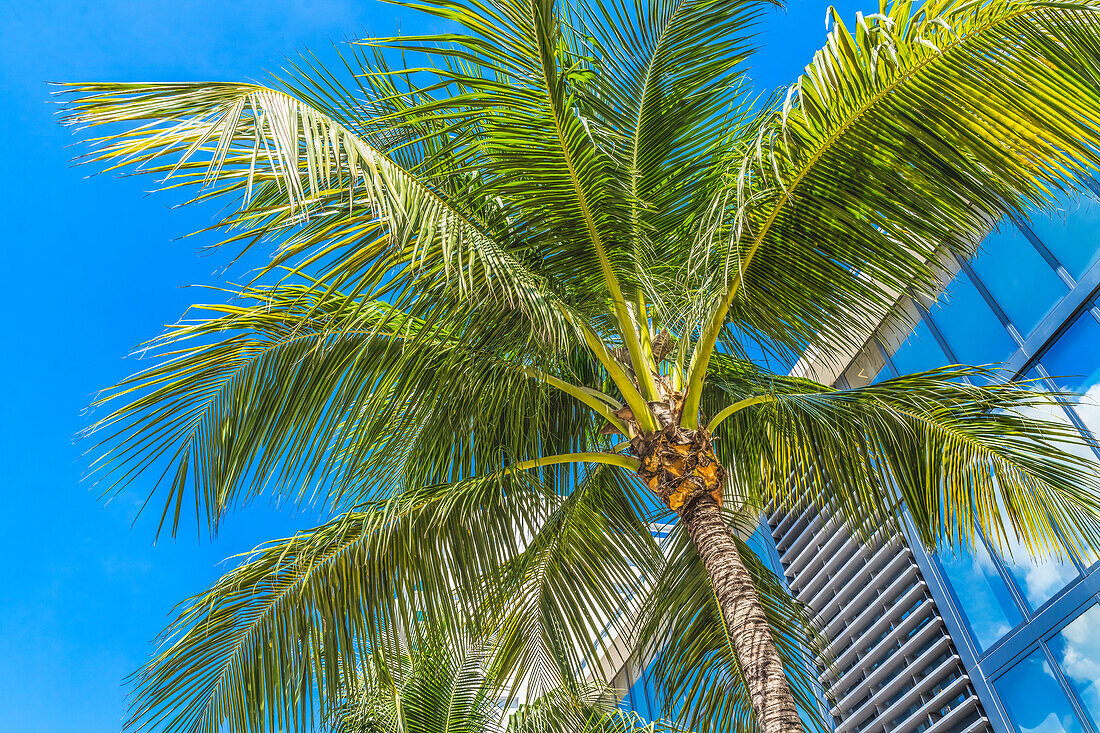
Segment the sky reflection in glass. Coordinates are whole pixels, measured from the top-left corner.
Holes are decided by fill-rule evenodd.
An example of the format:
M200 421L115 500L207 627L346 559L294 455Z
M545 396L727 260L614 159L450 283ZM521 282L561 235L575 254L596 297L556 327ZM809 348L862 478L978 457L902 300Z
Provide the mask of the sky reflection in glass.
M1071 686L1075 689L1082 704L1091 718L1095 728L1100 721L1100 606L1094 605L1048 642L1048 646Z
M1041 558L1031 555L1026 548L1015 543L1011 557L1005 557L1006 567L1017 583L1032 609L1036 610L1070 582L1076 578L1078 574L1076 568L1068 557L1058 558L1045 557Z
M1038 407L1032 407L1029 412L1044 418L1057 420L1069 427L1077 429L1077 427L1070 418L1071 414L1077 414L1074 408L1064 405L1050 405L1044 408ZM1085 460L1094 461L1098 458L1090 447L1082 442L1082 444L1066 444L1062 446L1069 452ZM1054 390L1059 388L1049 380L1033 381L1041 378L1037 369L1033 369L1024 375L1024 379L1031 382L1036 390ZM1091 550L1087 550L1089 555L1083 558L1086 569L1099 559L1094 556ZM1096 467L1099 472L1100 467Z
M980 253L972 263L973 268L998 303L1025 338L1069 290L1020 231L1013 224L1004 224L999 231L993 233L983 243Z
M1036 213L1030 223L1031 229L1055 256L1073 278L1079 280L1086 270L1100 258L1100 204L1088 197L1067 200L1059 210L1052 214Z
M1058 388L1078 393L1079 397L1071 398L1073 412L1095 437L1100 437L1100 326L1087 310L1079 315L1074 322L1042 357L1041 362ZM1070 450L1093 461L1097 456L1088 446L1073 446ZM1100 559L1100 555L1091 551L1084 559L1085 566L1090 566Z
M993 561L980 542L969 555L962 551L953 554L949 549L942 550L938 555L941 564L969 621L977 643L984 649L989 647L1022 621L1022 616L1016 606Z
M975 285L965 272L960 272L947 288L931 311L932 317L958 359L962 364L981 365L1004 361L1016 351L1017 346L986 303Z
M1089 311L1082 312L1069 328L1042 357L1041 361L1057 386L1080 394L1081 398L1075 401L1075 410L1084 423L1096 434L1100 435L1100 326Z
M1073 712L1042 650L1036 649L995 682L995 686L1021 733L1082 733L1082 727Z
M1048 554L1038 557L1033 554L1012 535L1011 522L1007 515L1001 514L1008 534L1004 545L998 545L996 549L1032 610L1037 610L1069 583L1077 578L1078 572L1064 547L1066 554L1061 557L1053 557ZM1022 411L1025 417L1031 417L1059 422L1073 429L1069 416L1064 408L1055 403L1040 407L1036 406ZM1034 389L1049 389L1048 384L1042 380L1028 385ZM1025 375L1026 380L1035 380L1039 376L1034 370ZM1084 451L1083 455L1088 453L1088 449L1081 446L1079 452Z
M905 375L925 371L942 366L949 362L937 343L927 324L922 320L913 330L909 336L892 356L893 363L900 375Z

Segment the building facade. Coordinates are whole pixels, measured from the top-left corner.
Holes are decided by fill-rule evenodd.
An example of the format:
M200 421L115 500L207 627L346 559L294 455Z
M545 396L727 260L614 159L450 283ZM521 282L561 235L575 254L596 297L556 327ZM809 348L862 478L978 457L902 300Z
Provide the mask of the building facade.
M818 613L833 663L821 673L822 686L830 692L827 714L838 733L969 733L986 730L1004 733L1100 733L1100 556L1077 556L1065 546L1062 559L1035 560L1022 550L1000 553L982 538L974 553L929 552L907 532L905 536L877 535L869 545L855 539L840 519L812 511L775 512L763 518L756 548L786 580L792 593ZM1007 376L1081 394L1050 412L1087 434L1100 435L1100 202L1090 196L1065 202L1060 212L1006 224L989 236L972 260L944 263L956 275L936 302L900 301L905 318L887 320L839 373L812 372L815 378L847 388L943 365L1003 363ZM657 715L644 669L623 669L618 678L629 681L627 703L644 715Z

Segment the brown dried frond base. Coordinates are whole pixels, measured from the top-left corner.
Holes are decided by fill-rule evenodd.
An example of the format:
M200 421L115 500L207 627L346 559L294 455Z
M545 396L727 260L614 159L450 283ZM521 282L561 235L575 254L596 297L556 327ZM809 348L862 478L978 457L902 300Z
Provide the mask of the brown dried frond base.
M711 434L705 429L692 430L669 424L663 430L637 435L631 441L632 448L642 461L638 473L649 488L673 510L682 513L699 497L709 495L721 506L726 473L713 450Z

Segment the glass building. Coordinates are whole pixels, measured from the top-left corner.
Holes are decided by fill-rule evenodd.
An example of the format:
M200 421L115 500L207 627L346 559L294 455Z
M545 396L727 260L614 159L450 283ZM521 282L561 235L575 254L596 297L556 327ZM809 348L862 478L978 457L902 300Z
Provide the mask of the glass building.
M969 555L927 551L912 535L879 534L870 544L857 541L839 518L814 511L776 511L763 518L756 549L785 578L792 593L815 611L829 641L830 665L819 678L833 703L822 703L837 733L958 733L987 730L1003 733L1100 733L1100 556L1077 556L1065 547L1062 559L1033 559L1023 550L1002 552L984 541ZM989 236L973 259L944 263L953 278L935 303L906 299L839 372L814 364L800 364L795 371L844 388L948 364L1003 364L1011 377L1080 394L1051 412L1083 431L1100 434L1100 201L1086 197L1065 202L1059 212L1006 223ZM615 679L627 693L626 702L644 716L657 715L643 664L625 665Z

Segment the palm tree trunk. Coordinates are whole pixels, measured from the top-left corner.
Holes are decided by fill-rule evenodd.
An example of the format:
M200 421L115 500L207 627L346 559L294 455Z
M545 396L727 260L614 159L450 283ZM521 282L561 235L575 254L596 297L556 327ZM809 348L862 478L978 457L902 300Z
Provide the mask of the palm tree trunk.
M758 593L720 511L726 474L713 448L713 439L708 429L686 429L670 422L659 431L640 433L631 440L632 448L641 460L638 473L643 482L680 517L701 557L717 599L727 631L742 670L760 733L802 733L802 727L793 695Z
M802 727L793 695L759 597L748 571L722 517L719 505L712 496L704 494L685 505L680 517L701 557L716 595L728 633L741 665L760 733L801 733Z

